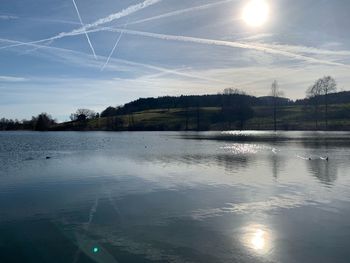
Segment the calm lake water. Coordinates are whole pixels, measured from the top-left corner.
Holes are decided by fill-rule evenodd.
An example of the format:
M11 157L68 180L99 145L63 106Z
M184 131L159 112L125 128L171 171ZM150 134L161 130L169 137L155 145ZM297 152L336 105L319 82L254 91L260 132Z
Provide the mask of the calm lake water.
M71 132L57 133L1 132L0 140L0 262L36 262L73 262L245 262L307 262L348 263L350 259L350 133L305 133L301 132L275 133L264 132L188 133L113 133L95 132L89 133Z

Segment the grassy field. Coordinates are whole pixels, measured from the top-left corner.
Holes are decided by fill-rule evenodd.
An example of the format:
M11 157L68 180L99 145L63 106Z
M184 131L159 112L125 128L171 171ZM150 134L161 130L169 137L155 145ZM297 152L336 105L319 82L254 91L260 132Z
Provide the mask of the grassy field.
M171 109L158 109L136 112L127 115L89 120L84 122L69 122L60 124L55 127L55 130L107 130L114 131L137 130L192 130L217 130L240 129L239 123L231 123L220 121L221 108L191 108L187 109L179 108ZM316 130L316 116L318 119L318 130L326 130L325 117L325 109L320 106L317 116L315 113L314 108L310 106L297 105L280 107L277 112L277 125L279 130ZM350 130L350 104L338 104L329 106L328 130ZM273 129L273 111L271 107L254 107L254 117L244 124L244 129L249 130L269 130Z

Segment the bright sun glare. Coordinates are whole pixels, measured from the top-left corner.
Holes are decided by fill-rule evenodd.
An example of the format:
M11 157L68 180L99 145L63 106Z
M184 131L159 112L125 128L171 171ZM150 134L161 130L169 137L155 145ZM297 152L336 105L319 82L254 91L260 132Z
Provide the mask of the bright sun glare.
M259 229L254 234L251 240L252 248L256 250L262 250L265 246L265 232L263 230Z
M243 241L246 247L250 249L251 250L255 251L255 253L264 254L271 248L271 234L269 230L266 227L262 225L250 225L245 228L244 229Z
M246 24L253 27L259 27L263 25L268 21L269 17L270 9L268 3L264 0L250 0L245 6L243 10L242 17Z

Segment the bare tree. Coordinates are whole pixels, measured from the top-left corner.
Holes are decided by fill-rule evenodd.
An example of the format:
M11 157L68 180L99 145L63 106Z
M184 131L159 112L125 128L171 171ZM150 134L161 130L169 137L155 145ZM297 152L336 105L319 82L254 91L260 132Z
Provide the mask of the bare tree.
M78 109L74 114L73 112L70 116L70 119L73 121L82 121L95 118L96 117L96 113L93 111L89 109Z
M274 131L278 130L277 129L277 116L278 98L279 98L284 95L282 91L280 91L278 83L276 80L274 80L271 86L271 95L273 99L273 111L274 127Z
M226 88L225 90L224 88L223 95L246 95L246 93L245 92L240 90L236 88L237 89L230 88Z
M323 93L325 96L325 113L326 125L326 129L328 129L328 95L331 93L336 92L337 88L337 84L335 79L330 76L327 76L322 79L323 86L322 84L322 89Z
M314 112L315 126L317 131L318 129L318 114L320 101L320 97L322 94L322 82L318 80L319 81L316 81L314 85L310 87L309 88L307 91L307 96L312 104L314 105Z
M318 111L318 107L319 101L320 96L324 96L325 102L325 115L326 129L328 129L328 112L329 98L328 98L330 93L336 92L337 88L337 84L335 79L330 76L326 76L324 77L319 79L315 82L313 86L309 88L308 93L309 97L313 98L314 99L315 107L316 111Z

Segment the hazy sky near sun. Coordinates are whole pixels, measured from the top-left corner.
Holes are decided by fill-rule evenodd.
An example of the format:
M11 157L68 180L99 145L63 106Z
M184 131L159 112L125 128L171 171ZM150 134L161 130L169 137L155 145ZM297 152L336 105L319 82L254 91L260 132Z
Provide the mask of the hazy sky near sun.
M79 19L73 0L1 0L0 11L0 117L27 118L44 111L63 121L77 108L82 107L100 111L110 105L116 106L141 97L189 94L209 94L216 93L228 87L238 88L248 93L259 96L268 95L272 80L277 79L286 96L293 98L302 98L307 88L319 77L330 74L338 80L339 89L350 90L350 0L265 0L269 6L268 20L262 25L255 27L243 20L242 15L245 5L251 0L75 0L83 25ZM110 61L108 58L114 48Z

